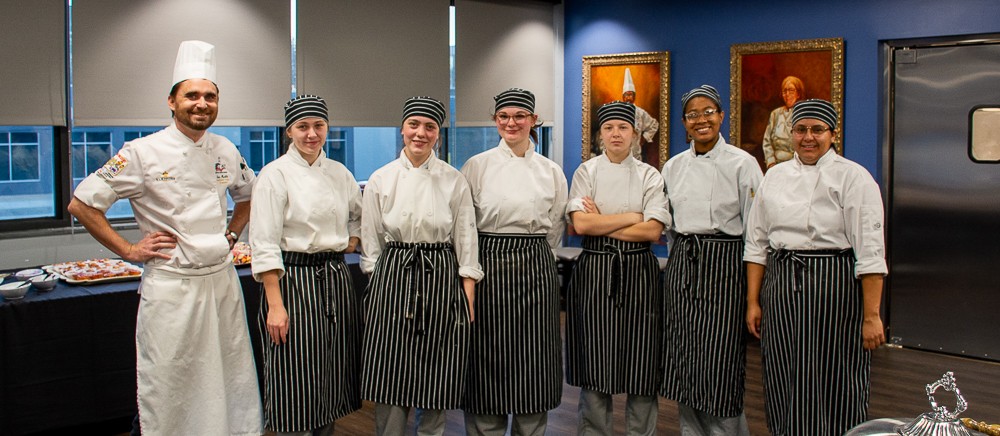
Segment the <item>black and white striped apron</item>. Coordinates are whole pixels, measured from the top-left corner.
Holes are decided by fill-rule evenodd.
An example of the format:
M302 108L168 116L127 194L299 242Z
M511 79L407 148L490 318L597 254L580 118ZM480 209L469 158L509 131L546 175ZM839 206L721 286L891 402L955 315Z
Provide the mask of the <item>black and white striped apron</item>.
M662 295L659 279L659 264L648 242L626 242L605 236L597 237L586 236L582 242L583 252L578 259L567 293L567 382L571 385L608 394L656 395L661 373Z
M796 251L776 250L769 251L761 292L763 380L768 429L774 436L839 436L866 419L869 396L870 352L863 350L862 332L863 316L863 293L861 283L854 275L855 258L852 249L842 250Z
M281 432L299 432L321 427L360 408L361 404L359 381L361 341L361 309L349 270L342 253L326 252L311 254L295 252L282 252L286 275L279 281L281 297L289 319L287 342L281 345L274 344L266 328L268 306L265 292L261 292L261 308L259 314L259 324L262 334L264 362L264 416L266 429Z
M664 375L659 395L712 415L722 417L736 416L743 412L746 371L746 270L742 259L744 246L742 237L723 234L703 235L678 234L672 246L664 277L665 306L664 311Z
M467 375L470 332L468 302L461 284L455 252L452 243L411 243L389 242L377 261L365 297L365 325L362 374L362 397L370 401L392 405L433 409L451 409L460 407Z
M485 274L483 280L476 285L475 320L472 326L472 348L465 406L467 413L484 414L539 413L558 407L561 400L563 379L560 330L559 283L553 254L544 234L494 234L479 232L479 259Z

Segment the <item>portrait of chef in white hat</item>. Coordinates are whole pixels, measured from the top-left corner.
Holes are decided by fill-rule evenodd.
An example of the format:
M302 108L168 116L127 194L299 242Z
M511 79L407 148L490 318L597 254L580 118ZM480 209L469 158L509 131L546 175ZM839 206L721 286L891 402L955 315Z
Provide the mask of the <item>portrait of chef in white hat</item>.
M659 128L659 123L646 111L635 104L636 94L636 89L632 77L630 69L626 67L625 71L621 101L635 105L636 112L635 117L635 127L638 134L633 136L631 146L631 151L633 158L643 161L642 156L642 145L652 141Z
M141 434L263 434L262 415L255 367L239 279L232 264L231 248L248 222L251 196L255 176L232 141L207 131L218 115L219 89L216 83L216 47L198 40L180 43L167 102L174 118L162 131L128 142L108 162L80 183L67 210L102 244L126 261L145 264L136 327L138 405ZM143 238L131 243L110 226L105 213L118 199L128 199ZM227 223L227 192L236 205Z

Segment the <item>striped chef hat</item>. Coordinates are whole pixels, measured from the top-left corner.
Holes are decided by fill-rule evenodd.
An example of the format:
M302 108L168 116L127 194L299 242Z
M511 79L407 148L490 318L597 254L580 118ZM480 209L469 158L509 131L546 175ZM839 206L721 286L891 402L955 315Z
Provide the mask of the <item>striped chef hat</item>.
M446 114L445 106L439 101L433 98L424 96L419 96L410 98L405 102L403 110L403 121L414 116L423 116L431 119L437 123L440 129L443 125Z
M793 107L791 121L792 125L803 119L815 119L826 123L830 129L837 130L837 125L838 115L836 109L830 102L820 99L811 99L797 102Z
M322 98L315 95L300 95L289 101L285 106L285 125L286 129L290 127L299 120L306 118L320 118L329 123L328 110L325 102Z
M501 93L494 97L495 102L495 108L494 113L505 107L515 107L524 109L534 114L535 98L533 92L518 88L511 88Z
M715 88L709 85L703 85L693 89L682 96L682 112L686 110L686 106L690 100L696 97L704 97L713 101L721 111L722 106L720 94Z
M626 121L634 127L636 110L633 104L620 101L612 101L601 106L598 110L598 117L599 125L603 125L606 122L612 120L619 120Z

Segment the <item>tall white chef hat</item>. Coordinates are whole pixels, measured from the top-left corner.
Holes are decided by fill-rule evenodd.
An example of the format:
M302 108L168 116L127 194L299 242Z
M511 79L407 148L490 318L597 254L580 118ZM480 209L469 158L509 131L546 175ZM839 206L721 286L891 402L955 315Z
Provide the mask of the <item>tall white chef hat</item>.
M175 64L173 75L173 86L185 80L192 79L206 79L216 83L216 67L215 46L211 44L201 41L192 40L182 42L179 47Z
M630 71L630 69L626 67L625 72L623 88L622 93L630 92L634 92L636 91Z

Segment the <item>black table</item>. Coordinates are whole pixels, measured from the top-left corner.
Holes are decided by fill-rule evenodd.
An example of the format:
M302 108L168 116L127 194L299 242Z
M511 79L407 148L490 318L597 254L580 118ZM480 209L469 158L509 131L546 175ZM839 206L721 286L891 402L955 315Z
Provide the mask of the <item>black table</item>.
M0 300L0 435L17 435L110 420L137 414L136 379L135 327L139 298L137 280L96 285L70 285L61 281L51 292L30 291L22 300ZM262 374L261 336L257 321L260 304L260 285L253 280L249 267L237 267L243 289L250 333L259 375ZM360 270L357 256L347 255L357 292L364 292L368 279Z

